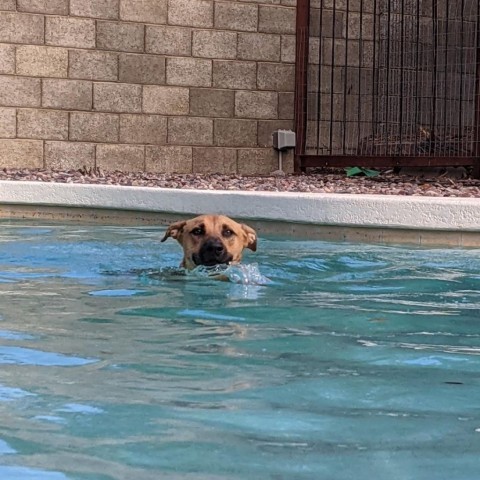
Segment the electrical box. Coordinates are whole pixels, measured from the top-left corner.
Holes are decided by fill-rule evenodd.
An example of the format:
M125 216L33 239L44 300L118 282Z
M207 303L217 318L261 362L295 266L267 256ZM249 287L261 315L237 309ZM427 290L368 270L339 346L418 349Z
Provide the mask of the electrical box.
M278 130L273 133L273 147L276 149L281 151L290 148L294 148L296 144L296 136L294 131L288 130Z

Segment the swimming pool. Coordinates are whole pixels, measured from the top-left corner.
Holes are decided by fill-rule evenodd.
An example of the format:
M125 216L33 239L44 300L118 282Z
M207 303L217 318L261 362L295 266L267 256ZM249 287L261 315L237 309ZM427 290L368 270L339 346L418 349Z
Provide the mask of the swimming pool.
M272 282L263 286L180 276L176 270L182 254L176 242L159 243L165 229L68 226L3 221L0 225L0 478L52 480L237 479L286 479L367 480L375 479L477 479L480 466L480 250L436 250L261 239L257 254L248 252L243 262L253 264Z

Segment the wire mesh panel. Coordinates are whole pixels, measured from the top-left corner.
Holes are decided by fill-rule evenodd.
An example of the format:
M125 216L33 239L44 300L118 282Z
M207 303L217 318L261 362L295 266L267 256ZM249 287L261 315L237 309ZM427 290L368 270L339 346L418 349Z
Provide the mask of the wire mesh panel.
M304 112L296 112L297 124L303 121L305 136L301 152L297 152L302 159L301 166L320 165L348 165L355 156L356 163L368 166L387 164L447 165L474 164L480 153L478 124L480 119L478 42L479 38L479 0L310 0L308 11L308 47L306 66L306 79L303 85L297 84L297 89L304 89L305 102L296 102L296 109L304 107Z

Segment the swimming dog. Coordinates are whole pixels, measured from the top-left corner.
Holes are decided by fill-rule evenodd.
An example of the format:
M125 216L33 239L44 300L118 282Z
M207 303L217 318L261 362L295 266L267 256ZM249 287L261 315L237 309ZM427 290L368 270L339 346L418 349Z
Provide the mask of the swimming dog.
M244 224L238 223L228 217L221 215L202 215L192 219L171 224L168 228L161 242L165 241L171 237L179 242L183 248L184 256L180 266L190 271L200 265L208 266L237 264L241 261L243 250L247 248L255 252L257 245L257 236L255 230Z

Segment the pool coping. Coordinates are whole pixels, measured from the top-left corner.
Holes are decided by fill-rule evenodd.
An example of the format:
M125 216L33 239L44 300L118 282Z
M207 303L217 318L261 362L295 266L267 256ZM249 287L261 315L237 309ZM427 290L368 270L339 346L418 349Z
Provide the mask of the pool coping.
M24 181L0 181L0 218L36 218L90 220L127 222L129 218L132 223L167 223L174 218L204 213L220 213L262 226L265 233L285 233L285 226L289 225L293 235L310 237L315 229L320 237L361 240L379 243L403 243L424 244L427 237L431 239L427 243L461 246L480 246L480 199L466 198L356 194L329 194L281 192L171 189L165 188L65 183L48 183Z

